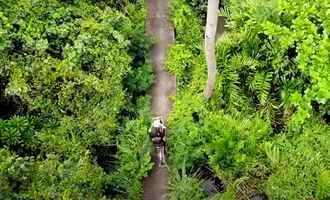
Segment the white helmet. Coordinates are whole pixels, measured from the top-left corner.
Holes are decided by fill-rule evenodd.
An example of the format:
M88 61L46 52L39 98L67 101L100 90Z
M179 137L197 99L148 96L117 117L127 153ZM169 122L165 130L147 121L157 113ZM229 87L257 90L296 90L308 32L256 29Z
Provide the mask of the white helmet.
M153 120L152 125L154 127L160 127L165 128L165 127L163 123L162 117L161 116L157 116L159 117L155 117L151 119Z

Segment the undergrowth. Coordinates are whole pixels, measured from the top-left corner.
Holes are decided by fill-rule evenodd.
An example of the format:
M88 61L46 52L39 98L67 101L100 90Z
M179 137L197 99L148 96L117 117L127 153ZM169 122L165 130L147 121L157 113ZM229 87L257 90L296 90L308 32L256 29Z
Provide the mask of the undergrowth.
M169 118L169 126L171 130L169 141L170 163L173 168L171 194L173 198L190 199L205 199L205 192L191 197L192 192L187 194L178 191L177 187L184 183L187 190L197 192L203 185L203 180L193 175L203 166L209 165L215 173L226 184L225 190L212 197L218 199L250 199L256 196L266 196L270 199L328 199L330 194L329 179L329 141L330 133L328 115L329 93L329 44L329 36L328 1L285 1L280 0L226 1L226 6L220 10L220 14L226 17L226 33L217 41L217 77L215 93L210 101L206 101L203 94L207 73L203 49L204 5L180 0L173 0L172 5L172 20L176 30L176 43L169 51L166 68L177 76L178 88L174 109ZM187 172L183 174L174 171Z
M0 0L0 108L0 199L140 199L142 192L142 181L152 167L149 152L151 146L146 134L149 124L149 98L143 97L153 81L153 76L148 54L150 42L144 35L145 8L144 1L47 0Z

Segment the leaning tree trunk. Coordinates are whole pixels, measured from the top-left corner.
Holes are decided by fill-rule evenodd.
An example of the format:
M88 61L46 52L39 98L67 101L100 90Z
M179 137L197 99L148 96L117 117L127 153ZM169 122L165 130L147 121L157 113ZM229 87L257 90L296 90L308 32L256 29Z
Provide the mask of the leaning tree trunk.
M208 68L208 76L206 88L205 95L208 99L212 97L216 79L216 64L215 49L216 37L218 18L218 12L219 0L208 0L207 19L206 23L205 42L205 48L206 60Z

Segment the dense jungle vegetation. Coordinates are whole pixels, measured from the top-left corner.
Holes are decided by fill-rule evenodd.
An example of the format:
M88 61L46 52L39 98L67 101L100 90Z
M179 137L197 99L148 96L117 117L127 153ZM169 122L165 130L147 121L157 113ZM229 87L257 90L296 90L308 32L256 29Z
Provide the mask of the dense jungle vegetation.
M176 75L178 83L178 93L174 99L175 105L169 120L169 126L171 130L169 141L170 160L172 171L170 199L206 199L208 194L203 191L205 168L210 169L214 175L222 180L226 188L218 188L223 192L212 197L215 199L284 199L292 200L311 199L330 200L330 50L330 1L326 0L305 1L287 0L231 0L223 2L225 6L220 6L220 14L226 18L226 30L224 35L218 39L216 53L218 70L215 93L211 100L206 103L203 95L207 74L203 45L207 0L172 0L172 20L176 30L176 42L168 54L167 69Z
M278 200L330 200L330 0L221 0L220 15L226 18L226 32L218 39L216 53L218 70L215 93L208 102L204 97L207 69L203 47L207 4L207 0L171 0L171 19L176 31L176 42L169 50L166 62L166 69L177 76L177 95L173 97L174 107L167 124L169 128L168 148L170 173L169 200L196 200L209 198L223 200L263 198ZM153 165L150 158L151 146L148 130L150 125L150 98L146 93L154 79L148 52L152 43L145 35L145 18L146 12L143 0L0 0L0 199L141 199L143 177L147 176ZM218 180L217 193L205 191L206 179Z
M121 1L114 0L106 1L82 0L0 0L0 152L0 199L141 199L142 179L151 168L149 152L151 147L147 133L150 121L149 100L145 95L153 80L152 70L147 53L151 42L144 36L144 25L145 15L144 2L139 0Z

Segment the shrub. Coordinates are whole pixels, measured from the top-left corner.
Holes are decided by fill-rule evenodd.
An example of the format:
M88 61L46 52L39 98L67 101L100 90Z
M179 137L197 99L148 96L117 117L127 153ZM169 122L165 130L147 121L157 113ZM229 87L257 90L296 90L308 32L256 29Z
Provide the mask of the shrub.
M150 168L150 158L146 133L149 110L145 108L149 99L138 100L141 94L145 94L153 79L151 68L147 54L150 42L144 35L144 1L101 1L95 2L91 0L73 1L50 0L0 1L0 77L4 78L0 85L0 97L17 98L24 107L24 112L13 112L0 119L1 185L1 198L8 199L93 199L138 197L142 190L141 185L142 179ZM99 155L94 155L94 148L99 145L117 145L121 149L113 155L118 162L111 163L110 169L103 169L96 160ZM128 104L133 106L130 112L135 113L133 117L127 119L122 112ZM113 184L119 187L120 191L112 191ZM138 88L133 84L138 84L143 87ZM145 146L140 148L142 141ZM6 102L1 99L1 105ZM133 133L133 139L128 133ZM137 148L130 149L133 145Z
M197 13L201 6L192 1L178 1L173 1L172 16L177 33L176 45L171 50L167 61L169 70L177 75L179 84L178 94L175 98L174 112L170 116L170 156L172 165L180 170L193 171L199 168L201 164L208 163L213 169L227 184L227 192L219 196L220 199L245 199L257 192L267 193L269 199L327 199L329 192L328 184L329 158L328 144L329 126L329 116L327 110L329 102L328 77L329 56L326 50L329 44L329 20L325 19L328 1L307 2L260 0L246 1L230 0L222 13L227 17L227 32L218 40L216 52L218 74L214 95L209 102L204 101L203 94L206 77L206 67L201 48L203 39L201 17ZM194 117L197 112L198 122ZM189 30L195 30L193 35ZM180 184L174 180L173 184ZM186 28L189 23L191 28Z

